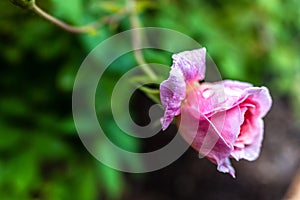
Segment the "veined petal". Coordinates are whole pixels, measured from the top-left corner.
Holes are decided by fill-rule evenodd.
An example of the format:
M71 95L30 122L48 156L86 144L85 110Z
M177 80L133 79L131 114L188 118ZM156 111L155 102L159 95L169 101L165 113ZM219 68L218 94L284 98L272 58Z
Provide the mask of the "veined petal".
M186 85L184 79L184 77L181 71L175 68L171 68L170 75L168 79L164 81L160 84L160 97L162 104L165 108L165 111L164 116L162 119L162 129L164 130L169 126L172 121L174 117L180 114L180 111L181 101L185 98L186 94Z
M256 102L256 104L258 111L260 117L264 117L270 109L272 105L272 99L268 89L267 88L263 86L264 87L259 87L247 88L245 91L246 95L248 95L248 98L252 100L254 102Z
M185 99L186 95L186 84L194 81L203 80L205 76L205 65L206 49L203 48L190 51L186 51L176 54L172 56L173 60L173 64L171 68L170 74L168 79L162 82L160 86L160 96L162 104L165 108L164 116L162 119L162 129L165 130L169 125L172 121L174 117L180 114L181 101Z
M226 96L230 97L232 97L226 101L231 104L233 104L230 106L235 106L240 104L246 100L247 99L251 99L253 104L254 104L259 111L258 112L260 116L260 117L264 117L266 114L270 109L272 104L272 100L269 91L266 87L262 86L263 87L253 87L251 84L238 81L227 80L219 82L224 85L225 92ZM235 103L230 103L233 102Z
M218 163L218 165L217 170L224 173L229 173L234 179L235 177L235 170L232 166L229 158L225 159L222 163Z
M232 153L231 154L232 157L237 160L237 161L241 159L245 159L249 161L253 161L257 159L259 156L261 148L263 138L264 124L262 119L258 119L256 123L257 129L257 133L255 133L255 138L254 136L253 141L251 144L243 145L243 147L242 148L236 147Z
M185 140L197 151L202 155L206 157L217 165L219 171L229 173L235 178L234 170L229 161L230 154L234 148L234 143L240 131L240 125L243 119L242 120L241 112L238 106L226 111L219 112L208 118L200 112L196 112L189 101L194 101L189 96L194 94L188 94L187 101L183 105L181 111L181 116L179 126L179 131Z
M172 57L173 59L173 63L172 68L180 69L182 72L184 76L186 82L196 81L203 80L205 76L205 72L206 66L205 67L206 49L204 48L194 50L190 51L186 51L176 54L175 53Z

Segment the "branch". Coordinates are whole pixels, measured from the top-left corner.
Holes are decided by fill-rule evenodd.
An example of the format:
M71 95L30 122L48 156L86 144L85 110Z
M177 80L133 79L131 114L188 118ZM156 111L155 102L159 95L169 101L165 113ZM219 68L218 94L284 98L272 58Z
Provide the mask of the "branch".
M45 19L50 22L67 31L74 33L91 33L96 32L96 29L94 25L78 26L73 26L66 23L50 15L37 6L35 3L33 3L31 9L32 10L37 14Z
M97 29L104 25L105 24L111 23L119 20L125 16L129 12L126 10L120 11L120 12L114 15L104 17L100 19L100 20L84 26L74 26L66 23L60 20L49 14L43 10L37 5L35 0L11 0L12 3L23 8L31 10L46 20L63 29L70 32L75 33L95 33Z

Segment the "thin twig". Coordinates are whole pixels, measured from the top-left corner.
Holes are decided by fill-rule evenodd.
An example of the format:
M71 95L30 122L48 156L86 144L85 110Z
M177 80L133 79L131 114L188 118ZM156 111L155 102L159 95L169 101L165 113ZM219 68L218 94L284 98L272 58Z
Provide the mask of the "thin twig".
M74 33L92 33L96 32L96 29L100 27L104 24L111 23L119 20L127 14L130 13L130 21L132 29L132 41L134 49L135 49L134 54L137 62L140 66L143 71L148 75L151 80L157 80L157 76L154 72L146 62L142 53L141 49L141 32L140 27L141 27L139 19L137 15L136 8L136 2L133 0L127 0L127 9L118 13L118 14L101 18L98 22L96 22L83 26L74 26L66 23L54 17L46 12L36 5L34 0L29 8L34 11L34 12L48 21L67 31Z
M31 8L34 12L48 21L62 28L63 29L73 33L89 33L94 32L96 31L94 25L79 26L73 26L66 23L50 15L37 6L35 3L33 3Z
M95 33L98 28L99 28L105 24L114 23L112 22L118 21L129 13L127 10L120 11L119 13L101 18L100 20L83 26L74 26L66 23L54 17L43 10L33 2L32 6L29 8L32 10L37 14L42 17L48 21L65 30L74 33Z

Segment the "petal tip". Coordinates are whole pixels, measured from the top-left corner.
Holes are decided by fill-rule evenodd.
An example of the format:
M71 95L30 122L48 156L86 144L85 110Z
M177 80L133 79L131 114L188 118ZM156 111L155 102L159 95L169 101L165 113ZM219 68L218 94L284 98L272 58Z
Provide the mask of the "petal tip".
M190 82L190 81L194 81L203 80L205 76L206 62L206 48L201 48L193 50L181 52L177 54L173 54L172 59L173 57L173 66L171 67L181 70L184 75L185 81Z
M232 166L230 161L228 157L227 159L226 159L222 162L219 164L218 165L217 170L224 173L228 173L234 178L236 178L235 174L235 170Z

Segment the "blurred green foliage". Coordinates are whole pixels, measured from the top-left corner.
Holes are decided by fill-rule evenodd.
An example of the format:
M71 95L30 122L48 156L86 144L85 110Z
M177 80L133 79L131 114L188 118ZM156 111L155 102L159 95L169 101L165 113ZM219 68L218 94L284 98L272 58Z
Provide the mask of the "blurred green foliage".
M109 199L118 199L125 189L130 189L126 184L121 173L100 164L88 154L78 138L72 119L71 106L71 93L76 72L87 53L100 42L112 35L131 28L127 17L118 22L102 27L97 35L77 35L65 32L29 11L14 6L8 1L0 1L0 40L0 56L1 60L0 77L1 98L0 103L0 199L98 199L102 197ZM227 1L189 0L155 0L138 2L140 17L144 26L154 26L170 28L191 36L204 46L219 68L223 77L251 82L257 85L265 85L269 87L274 98L288 97L288 101L292 103L296 111L300 109L300 93L299 89L300 75L300 1L296 0L231 0ZM36 2L43 8L53 15L74 25L83 25L124 8L126 1L118 0L111 1L93 0L46 0ZM110 98L113 87L118 77L136 63L132 55L113 64L99 86L96 107L100 114L107 116L103 122L112 140L120 146L131 151L138 151L140 147L139 141L124 134L115 124L110 113ZM156 52L147 52L146 61L166 63L171 62L170 57ZM104 152L108 150L99 143L99 150ZM129 161L137 165L139 161Z

